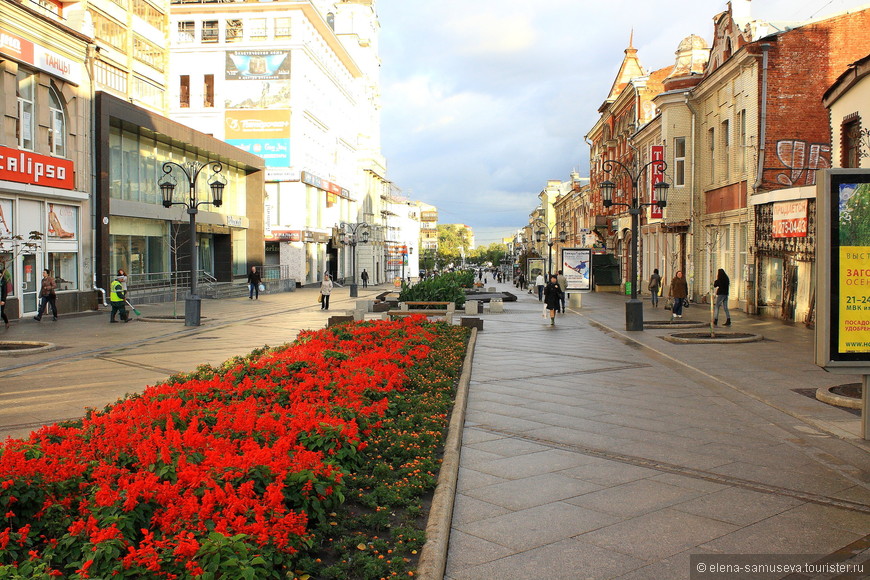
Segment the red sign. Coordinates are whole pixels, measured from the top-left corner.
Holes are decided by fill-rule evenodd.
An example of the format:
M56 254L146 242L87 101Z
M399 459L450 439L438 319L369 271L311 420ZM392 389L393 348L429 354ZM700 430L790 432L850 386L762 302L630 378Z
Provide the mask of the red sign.
M33 63L34 53L34 47L33 43L10 33L0 29L0 52L27 63Z
M776 238L803 237L807 237L808 219L808 199L794 201L778 202L773 204L773 220L772 237Z
M650 167L651 185L650 189L651 203L655 204L658 200L656 198L656 191L654 185L664 181L664 172L661 163L653 163ZM664 146L656 145L651 147L651 161L664 161ZM650 209L650 218L663 218L663 208L653 205Z
M69 160L47 156L0 146L0 180L71 190L74 190L74 163Z

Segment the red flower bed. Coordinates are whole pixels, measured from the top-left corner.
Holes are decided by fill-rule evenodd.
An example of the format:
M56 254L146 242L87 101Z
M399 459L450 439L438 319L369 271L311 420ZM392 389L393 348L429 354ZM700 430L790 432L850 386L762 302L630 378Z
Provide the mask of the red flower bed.
M434 334L419 316L402 321L358 324L301 334L293 344L231 360L218 369L205 367L190 375L175 378L119 402L76 423L44 427L26 440L8 440L0 451L0 563L49 577L184 578L211 572L218 563L225 577L254 577L253 572L235 575L230 571L233 559L274 571L295 552L312 547L311 523L322 522L343 500L344 478L373 434L377 433L391 398L404 391L408 371L430 355Z

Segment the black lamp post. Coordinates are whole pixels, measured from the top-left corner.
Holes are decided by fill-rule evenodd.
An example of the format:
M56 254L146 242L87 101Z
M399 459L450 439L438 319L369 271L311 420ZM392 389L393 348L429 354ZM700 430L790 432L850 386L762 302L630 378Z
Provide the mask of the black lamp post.
M354 223L354 224L343 222L339 225L344 232L344 244L351 246L352 262L352 273L353 277L350 286L350 297L354 298L358 296L357 278L356 269L356 247L357 243L367 243L369 235L369 225L365 222Z
M220 207L223 201L223 192L226 185L226 179L221 173L223 165L219 162L202 163L194 161L189 161L182 164L174 162L164 162L163 167L164 175L157 181L161 190L163 207L168 208L174 205L183 205L187 208L190 224L190 258L191 270L190 293L185 302L185 326L200 326L200 298L197 292L198 264L198 250L196 242L196 218L199 206L208 204ZM204 167L210 167L213 173L208 183L212 193L212 200L197 200L196 185L197 179ZM179 169L188 180L188 199L176 202L172 200L177 181L172 175L174 167Z
M627 206L632 219L631 260L631 298L626 303L626 331L643 331L643 302L637 299L638 275L638 241L639 217L643 206L657 206L663 208L667 206L667 196L669 185L663 182L656 183L653 187L656 193L656 201L649 203L641 203L638 197L638 181L646 168L653 165L658 165L662 175L667 168L665 160L654 160L642 166L634 176L627 166L618 161L612 160L604 160L603 167L605 172L610 173L618 166L622 168L631 181L632 185L632 194L631 203L613 202L615 184L608 180L600 184L604 207L608 208L614 205Z
M549 250L548 255L548 277L554 273L552 267L552 248L555 241L554 237L556 228L560 228L558 232L559 241L564 243L567 239L567 235L561 222L553 225L552 227L548 227L542 220L538 219L533 223L537 228L535 232L536 240L539 244L546 236L546 241Z

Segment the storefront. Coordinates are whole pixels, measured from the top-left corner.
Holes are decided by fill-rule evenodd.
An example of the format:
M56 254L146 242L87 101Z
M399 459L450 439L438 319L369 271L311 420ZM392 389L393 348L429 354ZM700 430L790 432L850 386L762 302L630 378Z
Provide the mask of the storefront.
M264 262L263 235L263 160L220 141L103 93L98 93L96 102L98 143L96 160L100 176L99 183L97 265L101 275L98 282L104 289L117 269L125 269L133 284L147 282L153 285L162 280L170 280L175 272L189 275L191 246L196 248L200 275L223 283L246 276L250 263L260 265ZM209 201L208 179L214 175L214 162L220 162L220 174L227 181L221 207L200 204L196 217L196 238L191 245L189 216L184 205L163 206L158 180L163 176L166 161L185 166L190 163L205 165L195 188L196 201ZM170 167L179 183L176 200L189 199L187 179L177 167Z

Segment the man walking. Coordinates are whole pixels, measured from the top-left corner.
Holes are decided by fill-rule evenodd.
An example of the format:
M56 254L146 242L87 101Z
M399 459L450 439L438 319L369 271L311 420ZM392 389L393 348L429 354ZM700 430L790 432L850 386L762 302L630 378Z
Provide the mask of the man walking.
M117 276L110 286L110 300L112 308L110 319L110 323L117 323L115 317L118 313L125 324L130 320L129 319L125 306L126 293L123 289L123 285L121 280L122 276Z
M557 282L559 287L561 291L560 298L561 313L564 314L565 313L567 282L566 278L563 273L563 270L558 270L557 278Z
M363 288L367 288L367 284L369 277L368 273L364 268L361 273L360 276L363 286Z

